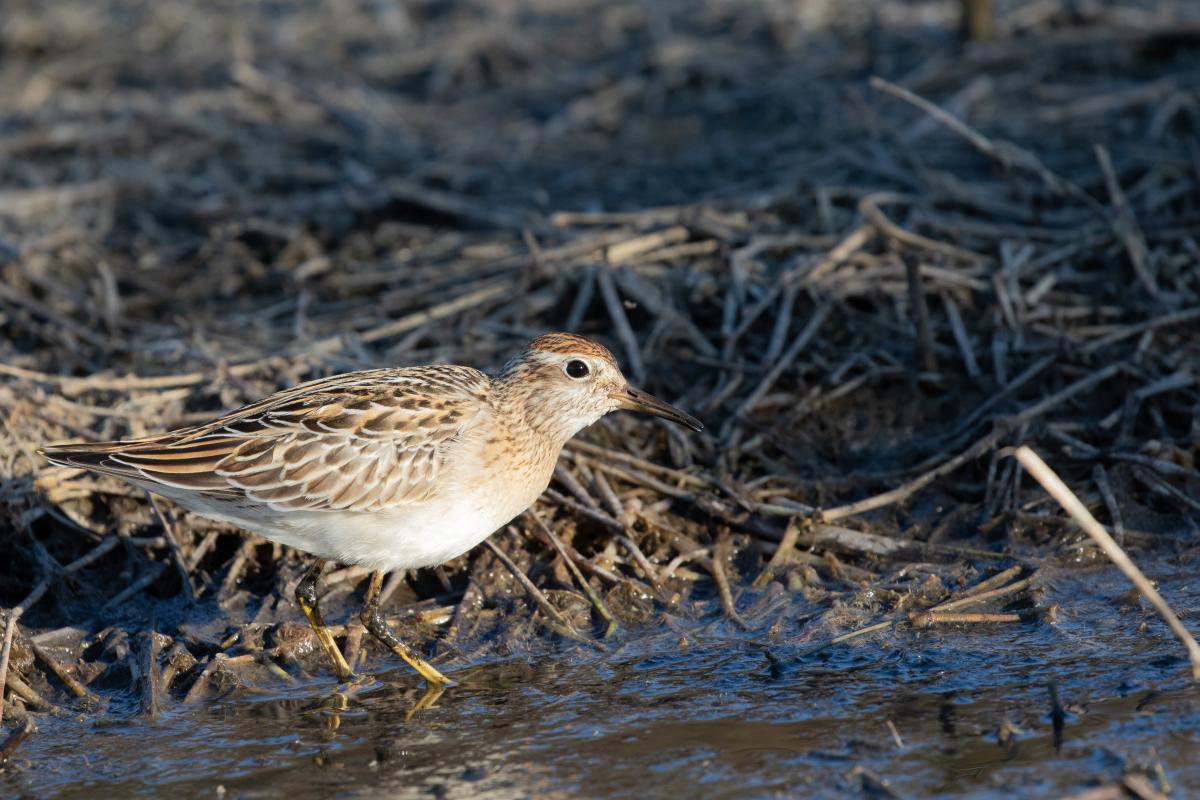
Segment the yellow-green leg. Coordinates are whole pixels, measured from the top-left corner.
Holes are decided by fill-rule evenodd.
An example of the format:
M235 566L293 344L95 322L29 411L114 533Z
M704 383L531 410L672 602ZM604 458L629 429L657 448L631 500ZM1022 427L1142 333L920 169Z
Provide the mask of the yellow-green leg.
M366 629L420 674L431 687L445 687L454 683L420 657L397 637L387 624L380 612L378 598L382 585L383 573L378 571L372 574L361 619Z
M351 681L355 675L335 643L333 637L323 621L318 602L317 582L325 566L325 561L318 559L297 585L295 595L297 602L317 636L318 640L331 661L340 682Z

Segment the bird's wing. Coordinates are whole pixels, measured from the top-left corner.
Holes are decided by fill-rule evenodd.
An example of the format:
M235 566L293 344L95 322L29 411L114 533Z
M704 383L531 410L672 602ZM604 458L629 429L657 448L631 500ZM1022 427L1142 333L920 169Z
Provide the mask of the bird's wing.
M152 490L162 488L175 498L194 492L218 499L267 505L275 509L369 511L421 502L435 495L447 450L477 414L486 413L487 376L466 367L436 366L353 373L297 386L197 427L133 441L47 447L44 452L49 461L118 476Z

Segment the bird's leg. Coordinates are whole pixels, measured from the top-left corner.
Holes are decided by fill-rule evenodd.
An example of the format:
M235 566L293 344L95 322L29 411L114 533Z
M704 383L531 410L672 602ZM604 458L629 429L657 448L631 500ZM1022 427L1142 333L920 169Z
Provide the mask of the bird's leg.
M361 619L366 629L419 673L431 687L445 687L454 683L420 657L394 634L380 613L378 596L382 585L383 572L376 572L372 574L367 594L366 604L361 615Z
M318 640L332 662L339 681L346 682L354 678L353 672L335 643L332 635L324 624L318 603L317 582L325 566L325 561L319 558L307 572L297 586L295 593L297 602L317 636Z

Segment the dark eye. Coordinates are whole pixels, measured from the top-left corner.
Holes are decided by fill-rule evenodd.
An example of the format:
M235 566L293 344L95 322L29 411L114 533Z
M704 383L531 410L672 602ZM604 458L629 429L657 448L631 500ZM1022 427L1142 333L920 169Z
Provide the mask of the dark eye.
M580 379L586 377L589 373L589 367L583 360L570 360L566 365L565 369L568 376L574 379Z

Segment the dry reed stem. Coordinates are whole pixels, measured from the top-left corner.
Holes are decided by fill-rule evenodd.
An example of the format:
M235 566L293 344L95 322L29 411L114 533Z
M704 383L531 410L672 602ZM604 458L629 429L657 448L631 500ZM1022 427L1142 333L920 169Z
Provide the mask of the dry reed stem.
M542 520L535 510L531 508L526 513L534 522L542 537L551 544L573 577L595 608L597 612L606 623L604 636L608 637L617 629L618 623L605 602L582 574L580 570L568 553L564 545L549 527Z
M518 582L530 598L536 605L548 618L547 625L557 633L573 640L594 645L598 644L580 634L539 589L508 555L501 550L495 543L488 539L485 544Z
M1006 578L1014 569L1019 571L1020 567L1014 567L974 587L959 598L936 605L928 610L932 613L945 613L969 606L991 601L1018 593L1033 585L1036 576L1032 575L1028 577L998 588L990 588L994 581L1000 578Z
M19 615L15 609L9 612L4 633L3 642L0 646L0 726L3 722L3 697L6 689L11 651Z
M801 525L794 519L789 521L783 537L779 542L774 553L759 575L752 584L753 588L760 589L766 586L770 579L793 557L801 529Z
M1063 508L1080 527L1087 533L1157 611L1184 646L1192 665L1193 678L1200 682L1200 646L1152 584L1116 542L1080 501L1078 497L1034 451L1026 446L1016 448L1015 456L1022 465Z
M924 626L937 623L948 624L979 624L1020 622L1024 618L1019 614L975 613L941 612L929 610L931 611L913 612L908 615L909 622L915 626Z

